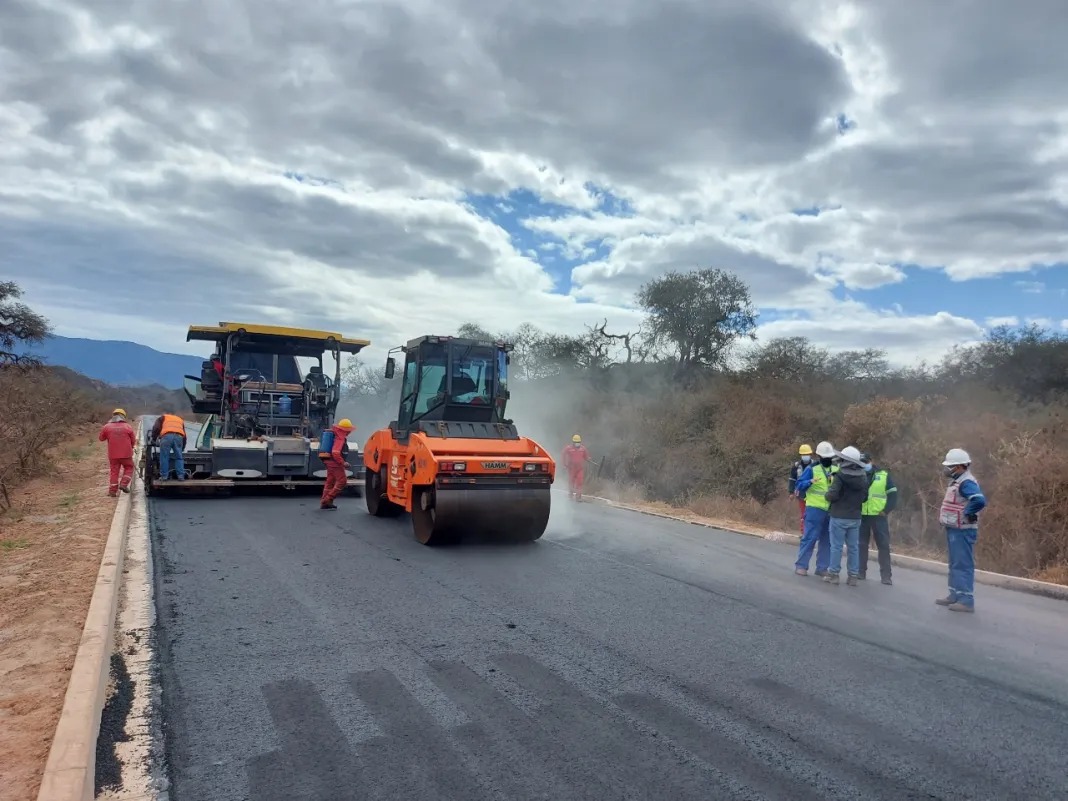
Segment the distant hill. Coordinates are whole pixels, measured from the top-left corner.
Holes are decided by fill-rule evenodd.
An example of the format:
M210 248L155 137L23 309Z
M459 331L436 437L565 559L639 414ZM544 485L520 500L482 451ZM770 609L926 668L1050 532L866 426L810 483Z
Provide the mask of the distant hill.
M156 414L169 407L189 418L193 417L190 412L188 398L182 390L169 389L159 384L116 386L98 379L91 378L69 368L61 366L49 367L50 372L71 387L72 392L78 393L87 400L100 406L102 410L117 406L124 407L131 419L140 414Z
M53 336L28 350L49 365L67 367L89 377L114 386L129 387L156 385L169 388L181 388L185 374L199 375L203 359L195 356L165 353L131 341L98 340Z

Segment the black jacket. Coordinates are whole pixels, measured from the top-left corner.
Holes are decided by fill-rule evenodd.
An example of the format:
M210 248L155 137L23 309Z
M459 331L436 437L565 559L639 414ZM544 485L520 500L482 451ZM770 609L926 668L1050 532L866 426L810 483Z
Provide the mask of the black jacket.
M868 476L861 467L844 461L835 475L827 494L830 503L829 516L833 518L862 520L862 507L868 496L869 484Z

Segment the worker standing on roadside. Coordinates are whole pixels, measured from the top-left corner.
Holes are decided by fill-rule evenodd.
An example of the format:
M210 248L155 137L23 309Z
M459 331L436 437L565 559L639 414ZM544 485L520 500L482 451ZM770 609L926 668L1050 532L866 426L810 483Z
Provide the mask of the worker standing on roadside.
M789 494L797 498L799 503L801 536L804 537L805 519L805 499L798 494L796 487L798 478L812 462L812 448L807 444L802 444L798 451L799 459L794 462L791 468L790 477L788 483L788 490Z
M847 585L857 587L859 568L859 537L864 505L869 495L869 485L859 450L853 446L848 446L838 453L840 466L826 495L829 505L830 551L830 564L827 575L823 577L824 582L836 585L840 583L840 576L843 545L847 547Z
M876 466L868 453L862 453L861 459L868 476L869 486L868 498L864 505L859 541L859 571L858 578L865 581L869 555L870 540L874 538L877 550L882 585L892 585L890 534L887 516L897 507L898 491L888 470Z
M321 436L319 457L324 463L327 474L321 497L320 509L329 510L337 509L334 500L346 489L348 477L347 473L346 456L348 452L347 437L355 428L351 421L345 417Z
M154 443L158 442L160 449L160 476L162 480L168 480L170 476L171 460L174 459L174 468L178 481L186 480L184 465L184 451L187 439L183 417L168 411L158 417L152 429L150 441Z
M978 515L988 504L977 481L970 471L971 458L967 452L959 448L954 448L948 451L942 464L946 475L950 480L940 510L939 521L946 529L947 539L949 591L947 597L935 600L937 604L947 606L951 611L974 613L974 574L975 570L974 549L978 532Z
M569 487L569 497L580 502L583 494L585 463L591 460L588 449L582 443L581 436L577 433L572 436L572 442L564 448L564 466L568 473Z
M812 554L816 549L816 576L825 576L830 562L829 505L826 495L830 487L833 475L839 468L832 463L836 452L830 442L824 441L817 444L816 453L819 461L806 468L799 477L796 484L796 493L805 501L805 523L795 567L795 574L807 577Z
M125 409L115 408L109 421L104 425L98 435L98 441L107 442L107 452L110 466L108 495L116 498L119 490L128 493L134 470L133 455L136 438L135 430L127 421Z

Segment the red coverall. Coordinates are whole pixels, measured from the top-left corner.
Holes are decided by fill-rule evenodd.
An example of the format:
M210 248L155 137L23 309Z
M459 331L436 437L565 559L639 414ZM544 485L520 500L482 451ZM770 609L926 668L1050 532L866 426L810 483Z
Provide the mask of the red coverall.
M564 448L564 465L568 473L569 483L569 496L581 499L583 490L585 465L590 456L589 452L585 446L579 443L571 443Z
M334 434L334 442L329 456L321 456L327 471L327 476L325 481L321 498L321 506L325 508L333 507L333 502L347 486L346 463L342 452L346 443L347 437L350 432L337 426L331 426Z
M107 442L108 459L110 464L109 487L109 496L116 496L119 489L124 492L128 492L134 469L133 454L136 437L133 427L123 419L109 422L103 426L97 439L102 442ZM122 473L120 482L120 468Z

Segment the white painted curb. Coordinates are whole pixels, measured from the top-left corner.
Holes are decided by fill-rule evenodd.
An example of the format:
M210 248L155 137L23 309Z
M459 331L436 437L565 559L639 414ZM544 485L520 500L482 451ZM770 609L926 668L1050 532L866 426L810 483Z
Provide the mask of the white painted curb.
M95 794L95 771L96 745L109 677L128 526L133 492L120 494L105 547L60 716L47 760L37 801L93 801ZM133 457L136 467L141 441L139 420L137 448ZM135 467L132 485L138 480Z
M1068 601L1068 586L981 570L975 570L975 582L991 586ZM801 541L798 535L781 532L757 533L689 519L683 517L645 509L598 496L584 495L582 499L638 513L689 524L772 541L797 544ZM947 575L948 565L943 562L905 555L891 553L891 564L941 575Z

